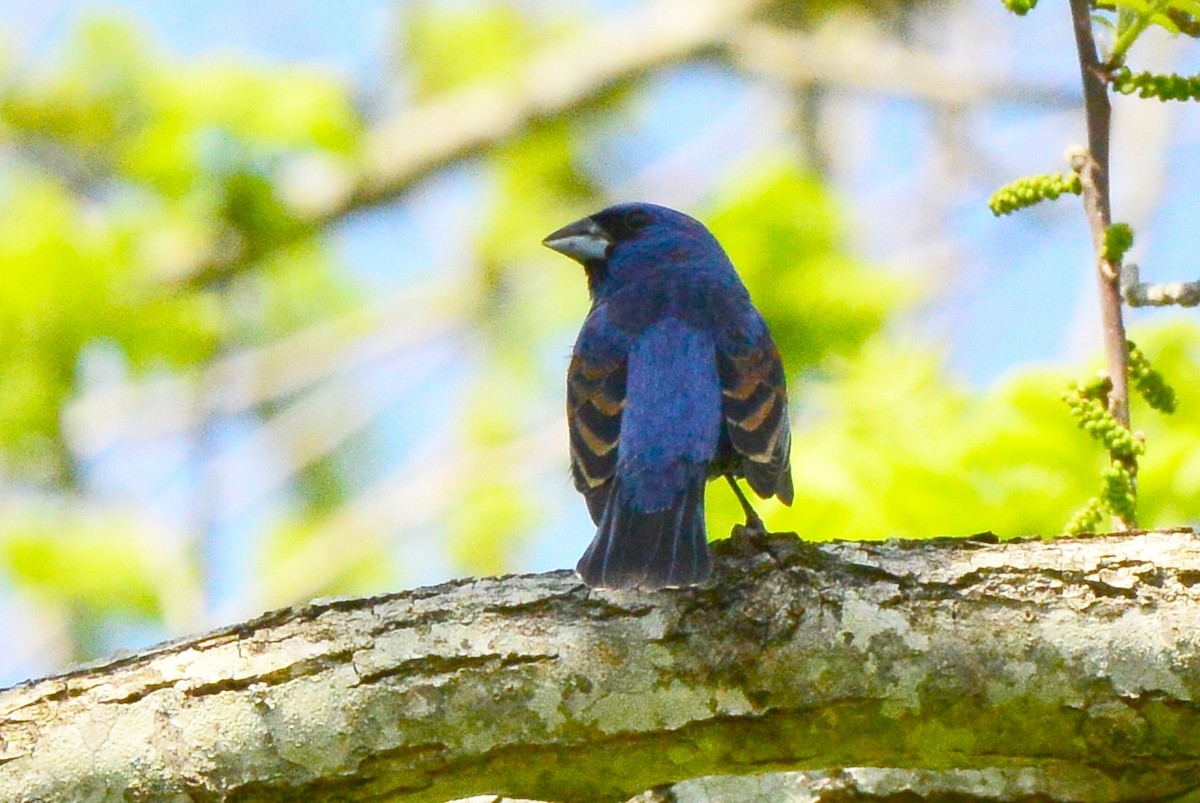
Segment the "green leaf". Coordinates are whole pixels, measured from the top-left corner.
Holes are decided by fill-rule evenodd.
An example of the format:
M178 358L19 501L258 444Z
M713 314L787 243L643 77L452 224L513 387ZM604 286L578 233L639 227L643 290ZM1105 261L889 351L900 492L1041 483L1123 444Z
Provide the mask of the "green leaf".
M1023 17L1026 14L1037 5L1037 0L1002 0L1006 8L1013 13Z

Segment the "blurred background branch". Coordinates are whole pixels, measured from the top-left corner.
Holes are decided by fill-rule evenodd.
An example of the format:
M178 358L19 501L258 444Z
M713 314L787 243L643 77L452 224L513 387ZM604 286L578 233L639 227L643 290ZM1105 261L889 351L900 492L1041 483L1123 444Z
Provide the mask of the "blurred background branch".
M525 131L535 122L567 114L651 69L688 58L719 41L724 33L746 21L763 2L756 0L656 0L585 28L567 41L545 44L502 80L475 82L401 111L366 131L358 173L340 174L333 168L320 178L334 186L313 200L297 191L290 200L305 225L297 228L298 233L330 224L361 209L392 202L424 178L460 160L479 154ZM188 275L173 278L194 284L223 278L251 264L240 252L196 267ZM307 171L304 163L285 164L280 175L300 175Z

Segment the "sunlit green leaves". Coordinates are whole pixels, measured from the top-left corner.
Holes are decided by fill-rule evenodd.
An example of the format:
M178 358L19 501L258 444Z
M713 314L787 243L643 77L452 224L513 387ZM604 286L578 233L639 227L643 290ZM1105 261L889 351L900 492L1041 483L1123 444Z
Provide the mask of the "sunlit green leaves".
M818 364L829 355L850 353L880 327L886 315L902 304L908 292L901 277L869 268L849 255L845 247L842 217L827 187L789 163L781 161L744 168L718 191L714 210L704 218L725 247L771 327L790 376Z
M209 356L221 330L221 317L204 294L165 296L151 292L138 273L133 234L120 222L79 206L78 200L53 180L28 177L20 180L0 200L0 343L0 375L4 375L4 392L0 394L0 448L9 451L11 460L25 470L60 472L64 470L59 431L60 407L71 392L78 354L85 343L102 338L124 346L134 368L157 360L172 363L196 362Z
M504 479L502 470L494 474L476 477L466 477L460 490L463 503L455 506L449 516L449 549L456 566L473 575L491 575L503 573L512 565L513 551L519 549L538 520L537 506L531 498L528 486L512 479Z
M827 17L838 14L854 13L884 21L899 19L912 12L916 7L928 4L926 0L805 0L801 2L794 0L775 0L765 5L764 16L776 24L805 28L820 24Z
M9 78L0 92L0 128L15 157L0 165L0 464L12 480L62 499L75 499L80 472L62 434L63 410L81 392L87 354L102 350L130 377L146 371L179 375L203 366L226 347L264 342L346 307L350 293L334 276L327 255L280 192L280 166L302 157L352 164L363 129L344 87L320 71L209 60L183 64L167 59L124 23L98 20L83 27L47 70ZM111 615L171 619L173 594L198 595L181 577L192 570L180 556L169 557L124 519L81 513L44 521L8 516L0 536L0 561L16 586L68 611L81 628ZM299 479L301 493L334 499L312 468ZM238 276L211 276L191 281L209 263L236 265Z
M1131 399L1132 415L1150 447L1140 460L1138 473L1139 521L1143 526L1168 526L1179 523L1200 520L1200 440L1200 417L1194 413L1198 402L1194 380L1184 387L1183 382L1200 374L1200 330L1194 322L1183 317L1136 332L1136 339L1140 349L1153 356L1153 367L1165 376L1178 378L1180 394L1175 415L1162 415L1152 410L1139 394L1133 394Z
M1061 533L1065 516L1096 491L1097 478L1108 466L1108 455L1084 435L1065 426L1057 394L1066 370L1027 370L985 393L972 394L955 385L929 352L874 343L855 361L848 361L828 382L795 386L792 403L800 412L794 431L793 461L797 503L791 508L765 506L767 524L773 529L793 530L810 539L916 537L990 530L1004 537ZM1153 447L1142 459L1139 474L1141 520L1147 527L1200 518L1200 424L1185 415L1165 417L1136 412ZM1200 327L1179 322L1146 330L1138 336L1167 375L1194 375L1200 368ZM722 502L725 492L714 487L710 495L724 512L713 534L722 535L737 515Z
M283 331L314 316L311 307L321 303L327 313L341 293L329 280L328 264L313 253L292 252L260 275L254 297L260 313L232 321L221 296L205 290L172 291L170 283L224 253L248 262L307 232L278 196L273 168L288 153L324 151L343 159L356 150L361 127L342 86L311 70L251 67L229 63L178 65L165 61L128 28L112 21L85 25L55 71L10 84L0 95L0 116L8 136L44 157L42 161L5 167L7 190L0 195L0 369L5 377L5 392L0 395L0 447L27 472L37 465L66 470L59 429L60 407L72 391L79 352L88 342L103 338L123 351L133 371L160 363L181 367L203 363L227 336ZM237 300L242 314L250 297L243 289Z
M0 117L9 127L9 136L39 138L59 158L70 158L69 169L85 175L93 175L112 161L114 151L120 150L145 122L148 67L149 61L139 36L120 23L96 21L80 31L56 75L6 87L0 98Z
M793 507L777 509L765 518L772 529L795 530L808 539L877 538L905 535L922 536L951 533L972 506L974 480L965 472L945 470L948 464L962 464L969 445L947 422L962 421L969 408L968 395L944 381L936 357L926 351L891 346L876 340L854 360L845 360L829 381L796 384L792 390L793 405L800 414L793 431L793 476L797 495Z
M214 134L258 157L294 149L322 149L345 154L356 149L361 126L343 88L329 77L306 68L265 68L213 61L187 65L173 64L152 53L140 38L122 23L98 20L84 27L75 42L67 46L65 60L57 72L6 88L0 99L0 115L14 137L35 139L52 148L61 166L86 176L100 177L100 172L114 166L125 179L145 183L165 193L180 193L212 170Z
M1200 17L1200 3L1195 0L1110 0L1110 4L1118 9L1119 19L1118 34L1122 33L1126 30L1138 24L1144 19L1151 24L1161 26L1173 35L1181 32L1181 21L1186 27L1186 20L1180 18L1190 18L1194 20Z
M1023 16L1037 6L1037 0L1002 0L1007 9L1017 15Z
M1114 30L1114 39L1110 51L1110 58L1113 64L1120 64L1128 51L1146 29L1152 26L1160 27L1173 35L1182 34L1194 37L1200 36L1200 4L1194 0L1113 0L1105 6L1116 11L1115 24L1111 19L1101 16L1100 20Z

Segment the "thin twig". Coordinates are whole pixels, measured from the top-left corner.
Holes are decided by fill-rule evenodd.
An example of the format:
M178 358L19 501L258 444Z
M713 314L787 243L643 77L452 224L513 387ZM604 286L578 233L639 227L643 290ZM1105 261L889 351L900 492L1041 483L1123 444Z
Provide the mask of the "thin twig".
M1112 390L1109 395L1109 410L1117 421L1126 428L1130 426L1127 372L1127 355L1118 266L1110 264L1105 257L1106 232L1111 223L1109 169L1109 149L1111 125L1111 108L1107 92L1107 74L1099 59L1092 29L1091 9L1088 0L1070 0L1071 11L1083 86L1086 113L1088 144L1087 150L1073 155L1072 161L1081 178L1083 203L1091 230L1096 259L1106 369L1112 382ZM1124 529L1135 526L1136 522L1114 517L1114 529ZM1136 472L1136 463L1126 467Z
M1122 293L1126 303L1132 307L1174 305L1188 307L1200 305L1200 281L1187 282L1149 283L1141 282L1138 266L1130 262L1121 266L1121 283Z
M62 419L69 445L82 459L92 459L123 441L161 438L197 430L208 417L237 416L273 403L285 406L322 384L356 372L367 365L395 358L398 354L424 348L442 338L451 337L469 313L474 297L448 283L432 282L360 306L263 345L250 347L213 360L191 375L166 375L86 389L81 397L67 406ZM202 388L205 403L197 408L188 404Z
M965 65L959 60L912 47L858 25L829 23L812 33L783 29L768 23L756 23L733 29L726 42L725 55L734 65L750 74L781 81L792 87L819 87L826 90L911 99L938 106L973 107L1000 103L1071 108L1078 106L1078 97L1059 87L1017 80L977 64Z

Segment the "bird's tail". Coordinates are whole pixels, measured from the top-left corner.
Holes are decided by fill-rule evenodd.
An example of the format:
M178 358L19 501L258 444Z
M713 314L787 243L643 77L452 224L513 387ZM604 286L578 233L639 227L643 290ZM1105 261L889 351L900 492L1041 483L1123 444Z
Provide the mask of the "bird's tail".
M613 485L595 536L576 568L585 582L594 587L655 589L670 586L686 586L701 583L710 575L711 563L705 530L704 495L706 476L702 473L690 480L672 508L646 513L635 508L631 494L623 487L620 476L612 478Z

